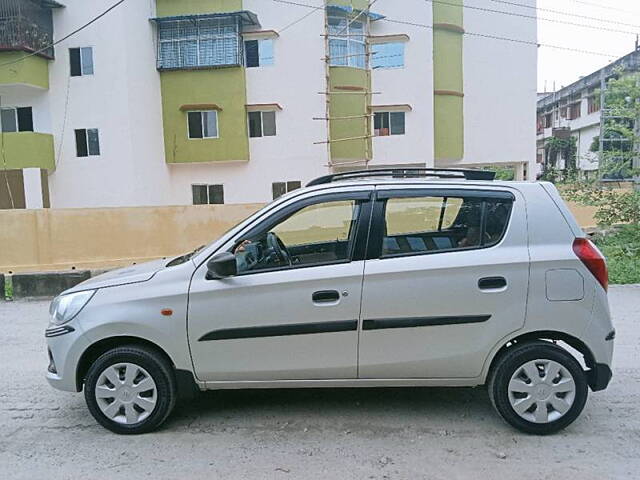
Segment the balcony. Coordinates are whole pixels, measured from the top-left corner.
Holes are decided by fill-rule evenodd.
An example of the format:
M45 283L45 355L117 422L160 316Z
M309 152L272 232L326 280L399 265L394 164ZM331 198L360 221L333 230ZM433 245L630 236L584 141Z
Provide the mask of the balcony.
M5 169L41 168L46 169L53 169L55 165L54 145L53 136L50 134L31 132L12 132L0 134L0 149L4 149L4 161L6 161Z
M13 63L14 68L5 68L0 74L0 84L16 84L29 85L41 88L48 88L48 69L47 60L53 59L54 53L53 47L49 47L53 40L53 25L51 9L61 7L57 2L50 0L0 0L0 63L13 62L30 53L39 52L23 61Z

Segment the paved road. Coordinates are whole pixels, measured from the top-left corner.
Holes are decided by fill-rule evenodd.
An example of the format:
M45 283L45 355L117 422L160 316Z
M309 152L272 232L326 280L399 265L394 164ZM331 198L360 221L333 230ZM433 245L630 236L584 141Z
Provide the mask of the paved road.
M599 480L640 477L640 287L612 287L610 298L618 332L613 382L608 390L591 396L582 417L562 433L547 438L521 435L502 422L493 411L484 389L374 389L222 392L205 394L193 404L179 408L162 431L150 435L130 437L115 436L97 425L86 410L82 395L62 393L51 389L42 377L46 363L43 333L47 320L48 301L0 303L0 479L65 479L172 478L187 479L241 478L308 479L476 479L490 478Z

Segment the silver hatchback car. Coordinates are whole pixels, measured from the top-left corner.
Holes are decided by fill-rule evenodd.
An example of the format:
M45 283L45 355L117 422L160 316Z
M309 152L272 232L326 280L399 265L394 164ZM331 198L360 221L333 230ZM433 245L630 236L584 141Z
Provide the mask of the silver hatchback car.
M269 204L206 247L171 260L160 260L103 274L62 293L52 302L50 324L46 331L49 357L48 380L57 389L84 393L89 410L99 423L117 433L144 433L158 428L170 414L178 397L205 390L228 389L320 387L487 386L491 402L506 421L522 431L539 434L552 433L572 423L584 408L588 390L603 390L610 382L614 332L607 302L607 268L603 256L586 237L551 183L495 182L492 173L477 170L381 169L327 175Z

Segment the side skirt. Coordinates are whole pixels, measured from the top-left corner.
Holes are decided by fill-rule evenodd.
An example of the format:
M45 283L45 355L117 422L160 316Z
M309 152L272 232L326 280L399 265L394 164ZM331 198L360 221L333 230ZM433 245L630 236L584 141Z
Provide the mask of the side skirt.
M201 388L207 390L248 389L328 388L350 388L385 387L471 387L483 384L482 378L435 379L334 379L312 380L285 380L263 381L214 381L198 382Z

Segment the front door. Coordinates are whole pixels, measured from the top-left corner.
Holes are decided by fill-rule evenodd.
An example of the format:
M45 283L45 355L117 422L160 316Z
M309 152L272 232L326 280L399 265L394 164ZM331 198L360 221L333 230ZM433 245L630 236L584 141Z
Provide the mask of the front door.
M368 191L339 193L294 200L258 224L251 226L222 249L236 253L238 275L222 279L208 280L206 263L198 268L193 276L189 297L188 336L197 379L208 381L319 379L356 378L357 372L358 324L364 265L364 249L371 205Z
M485 191L460 188L456 190L388 190L378 191L365 270L362 315L362 328L359 346L359 378L474 378L480 375L487 353L500 339L524 324L529 262L524 199L516 192L489 190Z

